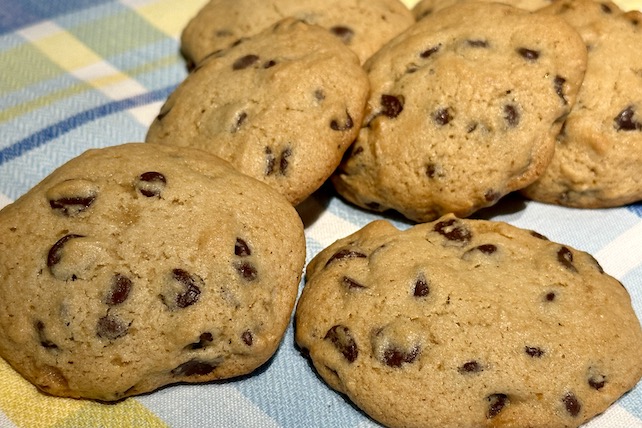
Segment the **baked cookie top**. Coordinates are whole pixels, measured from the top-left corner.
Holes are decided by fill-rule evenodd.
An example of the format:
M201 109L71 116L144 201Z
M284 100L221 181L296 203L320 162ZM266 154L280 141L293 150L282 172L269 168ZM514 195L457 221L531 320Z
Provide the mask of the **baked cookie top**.
M589 0L561 0L539 12L561 16L576 28L588 47L588 62L586 74L575 105L564 124L563 130L559 136L553 160L540 179L522 192L530 198L544 202L582 208L595 208L619 206L642 200L642 180L639 175L642 170L642 13L638 11L622 12L614 3Z
M399 0L273 0L257 2L253 0L210 0L185 27L181 36L181 48L186 58L192 63L197 63L213 52L227 48L241 39L252 36L284 18L292 17L327 29L355 52L363 63L368 58L390 39L414 23L414 18L410 10Z
M552 157L555 137L575 100L586 66L586 48L576 31L560 17L537 15L506 5L494 3L465 2L439 11L418 22L385 46L365 64L372 85L363 126L356 141L332 179L339 193L354 204L376 211L392 209L415 221L430 221L450 211L463 218L483 207L492 205L505 194L530 184L540 175Z
M337 167L345 151L355 138L362 121L369 85L368 79L355 54L326 30L287 17L263 32L244 40L240 44L209 57L198 66L170 96L146 135L146 142L202 148L230 162L240 171L270 185L296 205L320 187Z
M60 167L26 194L0 212L0 353L17 371L42 390L53 395L111 400L150 391L163 385L178 382L198 382L246 374L263 364L275 351L289 321L293 309L305 257L305 243L301 221L293 207L283 197L264 184L235 171L229 164L201 150L137 143L88 151Z
M370 416L388 427L459 428L486 427L576 427L604 410L642 377L642 331L625 287L604 271L590 254L548 240L542 235L499 222L459 219L450 215L401 231L381 219L323 249L308 265L305 285L296 310L296 341L303 350L307 350L316 370L331 387L343 393Z
M412 12L416 19L417 20L423 19L430 14L442 9L463 1L474 1L499 2L530 11L535 11L539 9L550 5L554 0L505 0L501 1L495 0L421 0L412 7Z

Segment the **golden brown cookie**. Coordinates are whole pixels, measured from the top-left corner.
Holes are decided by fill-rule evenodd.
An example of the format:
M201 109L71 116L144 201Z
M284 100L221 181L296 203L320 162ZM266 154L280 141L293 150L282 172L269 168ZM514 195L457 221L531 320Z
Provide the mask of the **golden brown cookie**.
M642 180L639 175L642 170L642 13L637 11L623 12L614 3L589 0L561 0L540 12L563 17L577 29L588 47L588 62L586 74L575 105L569 115L558 138L554 157L542 177L522 191L525 196L543 202L581 208L598 208L619 206L642 200Z
M555 0L506 0L502 1L494 0L422 0L415 4L412 10L413 14L417 20L422 19L431 14L439 10L453 5L463 1L480 1L499 2L530 11L535 11L539 9L550 5Z
M147 134L146 142L201 148L227 160L243 173L269 184L296 205L318 189L337 167L345 151L355 138L362 121L369 85L368 79L355 54L324 29L292 19L285 19L266 30L202 62L169 97Z
M344 394L366 413L387 427L442 428L504 427L561 428L576 427L602 412L639 381L642 375L642 331L626 289L617 280L605 273L590 254L548 240L539 234L499 222L459 219L451 215L401 231L381 219L323 249L308 265L304 289L296 310L296 342L308 353L319 375L334 389Z
M186 58L193 64L199 62L211 53L227 48L242 39L256 34L284 18L291 17L325 28L357 54L361 62L365 61L385 43L414 23L414 18L410 10L399 0L268 0L257 2L253 0L210 0L187 25L181 36L181 47Z
M356 141L333 177L333 183L340 194L355 205L375 211L396 210L413 221L429 221L450 212L464 218L479 209L494 204L504 195L532 183L544 170L552 157L557 133L574 102L582 80L586 63L586 47L576 31L561 18L548 15L533 15L526 11L498 3L465 2L439 11L420 21L385 46L365 64L372 85L363 126Z
M137 143L89 151L63 165L18 200L0 210L0 353L15 369L44 392L60 396L115 400L177 382L200 382L248 374L273 356L291 317L305 257L305 243L301 221L293 207L284 198L264 184L239 173L223 160L199 150Z

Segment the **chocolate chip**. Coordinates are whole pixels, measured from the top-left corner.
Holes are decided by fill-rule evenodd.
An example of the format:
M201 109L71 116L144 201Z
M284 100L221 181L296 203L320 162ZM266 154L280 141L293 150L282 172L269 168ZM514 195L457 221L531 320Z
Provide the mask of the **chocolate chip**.
M602 3L600 4L602 12L606 14L610 14L612 13L612 9L611 8L608 4L604 3Z
M483 244L474 248L473 250L476 250L484 254L489 255L493 254L497 251L497 247L495 245L491 244Z
M289 166L289 159L292 154L292 150L288 147L282 150L279 157L277 158L270 147L265 147L266 161L266 168L265 175L269 176L278 172L281 175L285 175ZM278 171L277 168L277 161L278 159Z
M44 323L39 319L35 324L35 326L41 346L47 349L53 350L60 348L56 344L47 338L45 332L45 327Z
M472 360L463 364L462 366L458 367L458 372L463 374L466 373L476 373L482 371L483 369L480 363L474 360Z
M424 274L420 274L414 283L413 294L414 297L424 297L428 295L430 291L429 283Z
M522 47L517 49L518 54L522 56L525 59L529 61L535 61L539 58L540 52L538 51Z
M396 368L400 367L405 363L411 363L415 361L420 352L419 347L415 347L407 351L399 349L395 347L390 347L385 349L382 356L383 363L390 367L394 367Z
M285 175L287 170L289 166L289 158L292 154L292 150L289 148L287 148L282 151L280 160L279 165L279 171L281 175Z
M442 108L444 109L439 109L433 113L433 119L435 123L441 126L443 126L449 123L453 118L453 116L449 108Z
M344 131L349 130L353 128L354 124L353 120L348 111L346 109L346 119L344 123L340 123L338 120L334 119L330 122L330 127L332 130L339 131Z
M344 44L350 44L354 36L354 31L350 28L346 26L342 26L338 25L340 26L335 26L330 28L330 32L341 39Z
M201 376L210 374L217 367L220 362L207 362L194 359L186 362L180 365L171 371L171 374L175 376Z
M200 299L201 289L204 285L204 280L195 274L192 274L182 269L177 268L172 270L170 280L163 294L160 296L162 301L170 310L186 308L194 304Z
M564 104L568 104L568 101L565 96L564 91L564 85L566 81L567 80L560 76L556 76L554 80L554 85L555 91L560 98L562 100Z
M618 114L614 119L615 125L614 125L617 131L636 131L634 130L642 131L642 122L638 122L633 119L635 114L635 110L632 105L627 107Z
M507 122L509 126L514 127L518 125L520 120L520 115L517 109L514 105L512 105L508 104L504 106L504 118L506 122Z
M486 40L482 40L479 39L475 40L467 40L467 44L472 47L479 48L487 48L489 45L487 41Z
M239 58L233 63L232 68L234 70L241 70L249 67L256 63L259 59L260 58L256 55L252 54L249 54Z
M156 117L156 120L161 121L167 116L172 109L172 107L171 106L167 106L167 104L164 104L161 108L159 113ZM188 70L195 70L195 64L191 61L189 61L187 66Z
M167 182L165 176L161 173L153 171L142 173L138 178L135 183L135 187L139 190L141 194L147 197L160 197L161 193L165 186Z
M554 292L548 292L544 297L546 301L551 302L555 300L556 298L556 293Z
M440 44L433 47L427 49L421 52L419 56L423 59L427 59L428 58L439 51L441 47L441 44Z
M457 219L450 219L448 220L440 221L434 225L433 230L435 231L450 241L452 241L464 244L468 243L472 237L472 233L470 232L466 226Z
M240 112L236 119L236 121L232 129L231 130L232 134L238 132L244 123L248 116L246 112L242 111L243 112Z
M403 110L404 100L404 96L397 96L386 94L381 95L380 103L382 107L381 114L390 118L396 118Z
M250 282L256 280L258 276L258 272L256 268L250 263L245 261L240 263L236 264L236 269L243 280Z
M434 163L430 163L425 166L425 173L428 178L434 178L437 172L437 167Z
M273 60L269 60L265 62L262 67L263 69L267 69L271 68L277 64L277 61Z
M80 238L84 237L84 235L72 234L68 234L59 239L51 248L48 253L47 260L47 265L50 269L61 261L62 255L62 250L65 244L71 239Z
M548 241L549 239L545 236L544 235L532 230L528 232L531 234L530 235L538 239Z
M253 336L251 331L249 330L247 330L243 332L241 336L242 341L248 346L252 346L253 342Z
M559 263L567 269L573 272L577 272L577 270L573 263L573 258L574 258L573 254L569 248L562 246L557 253L557 259Z
M96 199L96 193L86 196L64 197L54 200L49 201L51 208L60 212L66 216L73 216L89 208Z
M88 180L80 179L68 179L54 185L46 191L46 196L52 210L64 216L72 217L88 209L95 201L98 194L98 188L94 183Z
M130 325L120 318L114 315L107 315L100 318L97 323L96 332L97 336L103 338L110 340L114 340L118 338L122 337L127 334L129 326Z
M187 346L186 345L186 349L193 350L202 349L204 348L212 342L214 338L212 333L210 332L204 332L199 336L199 340Z
M251 250L245 240L242 239L237 237L236 240L234 250L235 255L241 257L247 257L251 255Z
M266 147L265 149L266 163L265 176L269 176L273 174L275 170L276 159L270 147Z
M489 256L497 252L497 247L493 244L483 244L472 248L468 250L462 255L462 259L469 260L475 253L479 253L484 255Z
M508 404L509 406L510 401L507 395L502 393L490 394L486 399L488 402L488 410L486 415L488 419L495 418Z
M368 288L353 279L346 276L345 275L342 279L342 284L348 288L349 289L361 289Z
M124 302L128 297L132 287L132 281L126 276L116 272L112 278L110 290L103 300L104 303L110 306L118 305Z
M319 102L324 100L326 96L324 91L322 89L318 89L314 91L314 96L317 101L319 101Z
M587 381L590 387L598 391L604 387L606 383L606 376L598 372L595 368L591 367L589 370L588 380Z
M360 252L352 250L346 249L342 249L335 253L326 263L326 267L332 263L336 261L347 259L360 258L366 258L366 255Z
M333 345L344 357L350 363L354 362L358 356L358 350L356 342L352 336L350 329L348 327L341 325L336 325L329 329L324 337L324 340L329 340Z
M525 353L531 357L538 358L542 357L545 353L545 351L538 347L534 347L526 346L524 348Z
M562 401L567 411L570 415L574 417L578 416L581 410L581 404L575 395L571 392L567 392L562 398Z

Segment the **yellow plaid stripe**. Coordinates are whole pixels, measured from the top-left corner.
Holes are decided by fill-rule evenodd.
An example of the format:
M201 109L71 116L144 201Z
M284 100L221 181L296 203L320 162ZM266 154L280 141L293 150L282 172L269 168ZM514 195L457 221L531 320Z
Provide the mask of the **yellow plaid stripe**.
M207 3L207 0L194 0L182 2L178 8L175 0L160 0L152 3L135 8L139 14L151 24L159 30L172 37L178 37L185 25L198 11L203 6Z
M156 428L165 428L168 426L149 410L134 399L128 399L115 404L102 404L98 402L51 397L41 393L10 367L4 360L0 359L0 378L4 381L0 382L0 407L6 416L17 426L21 428L42 428L121 427L130 426Z

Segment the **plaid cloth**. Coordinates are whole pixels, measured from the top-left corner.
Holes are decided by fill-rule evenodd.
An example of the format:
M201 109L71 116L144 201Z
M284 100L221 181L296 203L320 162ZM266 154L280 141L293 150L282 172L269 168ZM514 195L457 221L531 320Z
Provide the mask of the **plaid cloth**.
M166 97L186 75L185 65L178 52L178 37L183 26L207 0L0 0L0 170L0 208L16 199L62 163L90 148L143 140L147 129ZM199 385L178 385L113 404L49 397L40 393L0 359L0 427L112 427L120 426L155 427L321 427L362 428L379 426L322 382L294 347L293 331L290 327L275 358L258 372L243 379ZM538 231L552 239L592 253L609 273L622 281L629 290L638 316L642 318L642 203L610 210L577 210L528 202L513 209L510 198L484 213L491 218ZM327 186L299 207L302 218L314 218L307 227L308 260L322 248L380 216L357 210L337 198ZM642 383L586 427L642 427ZM642 0L617 1L624 9L642 9Z

